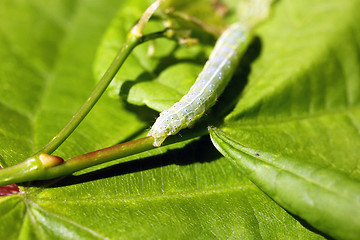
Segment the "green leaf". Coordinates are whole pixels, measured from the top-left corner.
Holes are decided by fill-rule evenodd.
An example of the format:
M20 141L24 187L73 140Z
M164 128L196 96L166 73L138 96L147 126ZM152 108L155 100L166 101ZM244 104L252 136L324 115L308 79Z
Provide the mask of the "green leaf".
M258 31L262 44L261 55L253 65L248 84L244 90L238 104L219 129L211 129L211 136L215 146L234 163L260 188L283 207L292 213L302 218L316 228L336 238L345 239L357 239L360 234L360 172L359 157L360 143L359 138L360 130L360 60L359 56L360 40L359 15L355 13L360 8L359 1L321 1L279 2L271 20Z
M132 162L115 165L116 161L79 172L67 178L23 184L19 194L0 198L0 239L102 239L106 238L185 239L201 238L206 239L225 238L248 239L324 239L320 235L308 229L299 221L280 207L239 172L237 168L219 154L206 137L196 141L175 144L167 148L160 148L128 158ZM3 0L0 9L0 42L4 48L0 48L0 152L2 165L11 165L23 160L52 138L71 117L95 85L92 70L96 50L106 29L117 10L134 6L139 15L146 5L141 1L118 1L28 0ZM141 133L151 120L144 118L136 109L118 100L104 96L76 131L56 153L64 158L113 144ZM201 57L194 60L200 62Z
M148 106L153 106L152 108L158 111L162 111L171 107L175 103L184 95L186 94L190 86L194 83L194 79L196 79L197 74L202 70L201 66L188 63L179 63L169 67L160 74L158 78L153 81L149 82L145 82L137 84L130 89L128 98L129 102L140 105L145 104Z
M1 222L6 221L8 216L16 216L24 223L13 230L38 238L58 238L65 239L71 237L90 239L105 238L115 239L119 237L126 238L229 238L254 239L261 237L271 239L275 238L289 239L298 237L304 239L322 239L305 228L242 175L213 148L210 152L211 143L205 138L195 144L159 158L150 158L131 163L121 165L102 171L69 178L56 184L49 188L27 188L25 200L20 194L5 198L0 206L5 210L14 205L13 213L0 215ZM0 224L1 233L7 234L4 224ZM198 152L204 153L206 156L199 156Z

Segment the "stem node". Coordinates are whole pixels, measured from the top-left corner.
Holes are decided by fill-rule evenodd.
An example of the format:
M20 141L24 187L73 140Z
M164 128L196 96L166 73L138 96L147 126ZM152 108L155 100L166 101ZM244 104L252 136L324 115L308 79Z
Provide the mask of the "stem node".
M64 160L60 157L44 153L40 154L39 158L45 168L52 167L60 164L64 162Z

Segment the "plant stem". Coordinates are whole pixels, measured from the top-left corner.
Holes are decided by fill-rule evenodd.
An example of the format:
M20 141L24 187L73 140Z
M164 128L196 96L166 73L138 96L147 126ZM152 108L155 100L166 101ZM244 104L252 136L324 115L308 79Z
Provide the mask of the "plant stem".
M148 150L154 148L152 144L154 140L152 137L148 137L136 140L106 148L68 159L67 161L63 162L53 158L47 162L41 159L44 153L49 154L56 150L76 128L96 103L103 93L115 75L130 53L138 44L154 39L162 37L172 37L168 35L169 28L163 31L153 33L148 35L140 36L129 35L128 40L123 46L102 78L86 101L63 129L44 147L38 152L31 157L20 163L10 167L0 169L0 186L15 183L38 180L45 180L67 175L86 168L103 163ZM54 164L50 162L55 161Z
M106 148L68 159L68 160L55 166L45 167L39 157L30 158L25 161L10 167L5 168L0 170L1 173L0 178L0 186L15 183L39 180L46 180L63 176L68 175L77 171L96 165L135 154L143 152L154 148L152 144L154 140L152 137L146 137L138 140L131 141Z
M110 66L103 76L100 81L87 99L84 103L71 119L65 126L51 141L35 154L32 156L38 156L42 153L46 153L50 154L56 150L67 138L76 128L86 116L97 102L104 92L128 56L134 48L138 45L147 41L159 38L164 37L171 39L172 29L165 29L165 30L141 36L135 36L130 34L127 41L114 59Z
M166 13L167 15L175 17L194 24L202 29L207 32L211 34L216 37L218 37L221 35L222 31L222 30L212 25L206 23L197 18L186 14L181 12L177 12L172 9L170 9L166 11Z
M43 153L51 154L53 152L61 145L76 128L86 116L97 102L104 92L128 56L135 47L139 44L149 40L161 37L166 37L167 29L162 32L147 35L143 36L143 31L146 24L149 20L156 10L164 0L157 0L145 11L136 25L132 29L128 35L127 40L120 50L103 76L93 91L85 102L75 114L72 118L58 134L47 144L39 151L33 155L34 157L38 156Z
M125 143L119 144L106 148L75 157L69 159L63 163L46 169L40 177L39 179L42 180L50 179L70 174L83 169L96 165L110 161L128 156L146 151L154 148L152 144L154 140L152 137L146 137L136 140L130 141Z
M70 174L85 168L148 150L153 148L152 144L154 140L151 136L141 139L120 144L76 157L70 159L64 162L62 158L49 155L59 147L77 127L97 102L104 92L126 59L134 48L141 43L157 38L164 37L171 38L173 30L169 29L143 36L142 32L146 24L154 12L164 0L157 0L156 3L152 4L144 13L137 24L133 28L129 34L125 43L93 91L78 111L59 133L45 146L31 157L20 163L0 170L0 186L3 185L28 181L49 179Z
M132 28L131 33L132 34L135 36L141 37L146 24L149 20L156 10L165 0L156 0L155 2L150 5L142 15L140 19L136 25Z
M100 81L93 91L84 103L72 118L60 132L45 146L41 150L34 155L37 156L42 153L48 153L50 154L58 148L76 128L89 112L97 102L112 80L130 53L139 43L140 38L132 35L129 35L128 39L121 49Z
M32 179L36 179L36 177L43 167L41 162L38 158L34 157L33 157L13 166L0 169L1 174L0 177L0 186L16 183L22 182L29 181Z
M165 29L164 31L156 32L148 35L140 36L129 35L127 42L123 46L102 78L91 94L78 111L61 131L44 147L38 152L31 157L20 163L13 166L0 169L0 186L15 183L37 180L45 180L67 175L85 168L148 150L153 148L152 144L154 140L152 137L148 137L128 142L92 152L69 159L64 162L60 159L50 155L47 161L42 160L43 154L50 154L59 147L81 122L96 103L106 89L110 82L133 49L138 45L143 42L162 37L172 38L169 34L170 29Z

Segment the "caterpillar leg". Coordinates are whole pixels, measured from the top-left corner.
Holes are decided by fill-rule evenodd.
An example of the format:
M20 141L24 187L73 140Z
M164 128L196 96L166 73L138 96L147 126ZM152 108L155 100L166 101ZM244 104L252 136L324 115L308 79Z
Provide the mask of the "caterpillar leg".
M162 146L161 145L167 137L168 136L164 136L162 137L154 137L154 141L153 146L158 147Z

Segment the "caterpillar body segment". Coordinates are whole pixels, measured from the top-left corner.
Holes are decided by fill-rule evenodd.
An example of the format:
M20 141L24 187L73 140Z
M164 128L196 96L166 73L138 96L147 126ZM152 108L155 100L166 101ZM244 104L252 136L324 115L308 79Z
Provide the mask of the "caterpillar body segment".
M218 39L212 52L202 71L190 89L188 93L181 98L179 102L175 103L172 107L162 112L147 135L154 138L153 145L159 147L166 138L170 135L174 135L182 129L190 126L206 112L210 107L214 105L218 97L221 95L232 76L238 64L240 59L245 51L251 40L251 36L250 29L245 25L240 23L236 23L229 26Z

